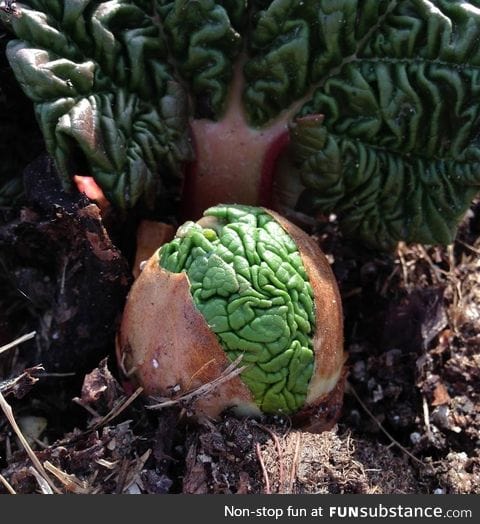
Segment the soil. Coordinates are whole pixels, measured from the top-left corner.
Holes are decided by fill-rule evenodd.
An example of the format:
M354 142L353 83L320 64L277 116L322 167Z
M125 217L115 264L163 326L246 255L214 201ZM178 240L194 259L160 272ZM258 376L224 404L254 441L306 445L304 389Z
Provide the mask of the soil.
M23 179L14 205L0 208L0 493L471 493L480 493L480 204L475 201L461 224L455 244L444 247L400 244L393 253L377 253L341 236L334 216L324 217L310 233L315 236L332 264L343 299L348 376L342 413L334 430L315 435L293 427L289 418L239 419L226 412L221 421L194 423L187 405L152 410L138 393L126 393L119 383L114 351L114 336L132 278L134 233L139 221L133 216L128 223L100 210L82 195L65 194L59 184L51 160L42 153L33 115L21 93L15 88L5 64L0 62L0 111L2 130L1 155L15 159L9 169ZM36 332L33 338L8 349L7 344L28 332ZM7 176L1 172L0 187Z

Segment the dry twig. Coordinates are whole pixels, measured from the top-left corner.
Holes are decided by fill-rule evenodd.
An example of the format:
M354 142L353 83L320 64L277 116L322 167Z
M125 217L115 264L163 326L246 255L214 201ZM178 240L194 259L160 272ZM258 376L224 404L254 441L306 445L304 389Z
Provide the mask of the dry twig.
M269 494L271 493L269 476L263 459L261 451L260 444L257 442L255 447L257 456L262 471L263 479L264 477L265 489L265 494Z
M15 490L14 489L6 479L0 473L0 481L4 486L10 494L16 494Z
M38 365L27 369L20 375L14 378L5 380L0 382L0 391L5 395L12 393L14 393L18 398L20 390L22 393L22 397L25 392L39 380L39 376L44 369L42 365Z
M0 406L18 438L32 462L34 467L34 470L55 493L61 493L49 477L44 467L39 460L21 431L14 417L11 407L5 399L0 390ZM35 475L38 481L40 479Z
M283 454L282 453L280 442L276 433L265 426L254 421L255 425L266 432L272 437L278 457L279 471L279 481L278 479L279 492L282 493L285 487L284 468Z
M296 437L295 450L292 462L289 479L289 493L293 493L293 489L295 482L296 473L298 468L298 463L300 455L301 433L297 433Z
M243 356L239 356L236 360L229 364L222 374L210 382L207 383L200 386L194 390L185 394L172 399L159 398L157 397L151 397L155 400L161 400L158 403L147 406L147 409L161 409L179 404L183 405L194 402L197 398L205 396L224 383L243 372L247 366L238 367L238 366Z
M432 433L430 423L430 417L428 403L426 398L425 395L422 395L422 406L423 410L424 422L425 425L428 438L431 439L432 437Z
M456 242L462 245L468 249L469 250L478 255L480 255L480 249L470 245L471 244L466 243L459 239L457 239Z
M100 421L96 422L93 428L96 429L101 426L111 421L115 418L129 406L143 391L143 387L138 387L132 395L128 398L124 398L115 405Z
M362 400L352 385L347 381L347 387L352 393L360 405L371 419L374 421L379 428L390 440L396 446L413 460L417 463L424 467L426 467L425 463L424 463L414 455L394 438L383 426L377 419Z
M0 354L18 345L35 337L37 332L33 331L24 335L9 343L5 345L0 347Z
M28 469L31 474L35 477L40 488L41 493L45 495L51 495L54 493L52 488L50 484L48 483L46 479L35 467L31 466Z
M62 484L66 489L69 492L77 494L89 494L91 491L88 486L88 484L84 481L79 480L76 476L72 474L68 474L55 466L48 461L45 461L44 465L45 469L55 476Z
M132 485L138 478L146 463L151 454L152 450L148 449L144 454L135 461L134 460L133 468L129 470L126 476L123 489L124 494Z

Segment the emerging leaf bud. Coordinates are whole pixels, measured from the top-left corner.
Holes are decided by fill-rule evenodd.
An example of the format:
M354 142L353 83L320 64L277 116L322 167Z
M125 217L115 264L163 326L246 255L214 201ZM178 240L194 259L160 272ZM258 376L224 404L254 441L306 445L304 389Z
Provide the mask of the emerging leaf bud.
M335 278L325 257L313 239L278 214L263 208L234 205L220 205L207 210L198 222L187 222L178 229L175 239L164 245L149 259L132 288L127 301L117 342L117 354L122 369L142 386L146 394L164 397L180 397L210 383L212 387L202 388L191 406L195 415L216 418L228 407L240 414L268 413L289 415L301 425L315 431L331 428L337 418L343 394L344 377L343 328L341 302ZM238 375L224 377L234 361L242 370Z

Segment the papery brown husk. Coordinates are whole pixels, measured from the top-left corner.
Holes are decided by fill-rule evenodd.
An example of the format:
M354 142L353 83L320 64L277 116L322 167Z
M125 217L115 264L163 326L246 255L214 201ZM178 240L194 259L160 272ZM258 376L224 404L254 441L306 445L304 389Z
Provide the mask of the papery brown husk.
M132 287L128 297L117 341L117 358L126 373L143 387L146 395L167 398L176 398L189 393L219 377L230 364L226 354L200 312L195 306L190 291L190 284L185 273L172 273L159 267L158 256L154 255L149 260ZM246 405L253 412L258 412L250 392L239 377L235 376L195 402L192 408L196 415L216 418L226 408L238 405Z

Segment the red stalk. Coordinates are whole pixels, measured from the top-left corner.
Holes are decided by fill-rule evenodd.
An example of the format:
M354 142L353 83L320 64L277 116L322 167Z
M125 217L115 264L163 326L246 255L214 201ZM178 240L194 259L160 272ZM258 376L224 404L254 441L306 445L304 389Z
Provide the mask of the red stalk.
M213 121L205 119L192 120L191 124L196 161L188 167L185 177L182 216L184 220L196 220L202 216L204 210L211 206L221 203L232 203L270 206L272 201L273 183L277 159L289 142L288 122L291 116L289 111L284 113L266 128L256 129L250 127L246 119L242 105L242 93L243 81L241 67L237 67L226 113L220 121Z

